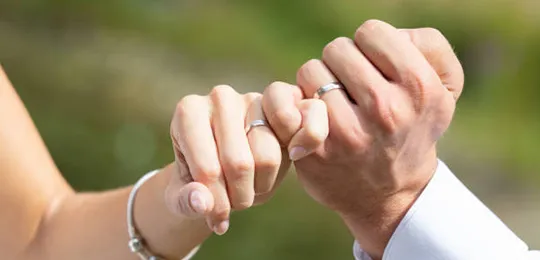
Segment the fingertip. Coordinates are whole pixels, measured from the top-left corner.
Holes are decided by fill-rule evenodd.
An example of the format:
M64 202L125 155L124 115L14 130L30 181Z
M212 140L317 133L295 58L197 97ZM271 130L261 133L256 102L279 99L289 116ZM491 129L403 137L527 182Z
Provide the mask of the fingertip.
M301 128L293 137L289 145L289 156L292 161L297 161L313 153L326 139L328 137L329 131L328 117L326 105L323 100L315 99L311 99L307 100L303 100L299 105L299 109L302 114L302 124Z
M302 129L305 130L305 134L310 138L315 145L321 144L327 137L329 133L329 123L327 107L325 102L319 99L309 99L311 100L306 100L301 104L300 108L303 118L303 122Z
M264 91L263 93L263 97L266 96L266 97L271 96L281 96L287 98L291 98L291 96L294 101L299 101L303 99L304 98L304 94L302 90L299 86L280 81L275 81L267 86Z
M301 159L307 156L308 155L308 151L303 147L299 146L295 146L289 149L289 157L291 161L296 161Z
M222 235L227 232L227 231L229 227L229 213L225 214L219 214L213 213L212 215L207 222L208 227L216 234L218 235Z
M213 227L213 230L215 234L220 235L220 236L225 234L228 231L230 224L229 220L225 220L221 222Z
M292 161L297 161L306 157L313 153L324 141L326 137L319 134L315 134L307 128L302 128L292 139L290 144L288 148L289 158Z
M265 89L262 99L262 105L265 117L267 118L270 125L282 145L286 146L290 142L291 136L300 129L302 117L300 112L298 111L297 104L303 99L303 91L297 86L282 82L274 82Z

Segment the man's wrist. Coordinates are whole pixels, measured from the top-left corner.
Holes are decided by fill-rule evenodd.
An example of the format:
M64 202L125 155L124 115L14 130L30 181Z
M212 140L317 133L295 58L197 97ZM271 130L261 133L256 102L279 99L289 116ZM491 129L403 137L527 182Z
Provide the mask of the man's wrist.
M339 212L339 214L356 240L362 245L363 250L371 256L374 260L381 259L387 244L396 229L413 204L414 204L429 182L437 167L437 160L435 156L432 164L432 160L426 160L426 162L419 170L409 174L410 178L409 182L398 191L390 194L378 194L372 191L370 194L360 195L358 206L348 211Z
M362 246L363 250L370 255L373 260L381 259L385 248L392 235L399 224L410 208L418 197L421 191L416 194L406 192L398 193L379 204L376 208L372 208L368 210L360 209L356 212L341 213L339 214L353 236Z
M389 260L395 259L524 259L528 256L527 245L522 241L494 214L457 179L442 161L439 161L437 169L432 178L400 222L384 249L384 258ZM356 259L371 260L366 250L370 250L360 241L356 241L353 251Z

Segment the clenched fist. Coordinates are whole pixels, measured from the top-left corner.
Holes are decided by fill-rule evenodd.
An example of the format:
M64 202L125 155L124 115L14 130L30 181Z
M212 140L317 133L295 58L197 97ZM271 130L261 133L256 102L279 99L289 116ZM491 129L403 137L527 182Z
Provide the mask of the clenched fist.
M314 153L295 162L299 179L309 194L318 202L337 212L343 219L364 249L375 259L380 258L388 240L401 219L429 181L437 165L436 142L449 126L453 116L456 101L463 87L463 74L461 66L450 45L441 33L434 29L397 29L383 21L369 20L357 29L354 39L342 37L335 39L324 48L321 60L310 60L297 71L297 83L304 98L316 97L324 101L328 109L329 136ZM291 125L291 117L280 117L270 121L272 125ZM287 115L297 114L293 105L283 104L279 113ZM303 151L302 147L289 147L291 158L295 159ZM277 135L281 142L286 142L292 133ZM267 91L263 98L263 105L268 97Z
M191 95L184 98L178 103L171 124L171 134L176 160L175 169L165 194L166 205L176 215L205 218L210 229L217 234L223 234L229 229L230 210L242 210L266 201L271 197L287 171L291 163L285 149L280 146L280 141L274 136L274 131L281 132L280 126L274 126L273 131L265 122L265 117L276 118L273 114L264 115L261 102L263 96L257 93L239 94L231 86L222 85L215 87L207 96ZM328 135L328 124L324 117L323 120L305 121L291 142L315 150ZM304 100L297 104L302 117L309 118L309 114L326 115L326 106L319 100ZM310 135L305 133L318 133L318 135ZM271 104L277 107L280 104Z

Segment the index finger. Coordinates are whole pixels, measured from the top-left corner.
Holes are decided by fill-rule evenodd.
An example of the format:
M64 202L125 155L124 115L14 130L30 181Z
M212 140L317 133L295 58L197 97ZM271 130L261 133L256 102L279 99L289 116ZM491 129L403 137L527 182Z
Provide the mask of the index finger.
M182 153L188 165L189 171L194 180L207 186L214 196L214 206L210 215L208 216L209 226L216 234L224 234L228 228L228 220L231 207L228 196L215 141L210 121L211 108L209 104L209 100L205 97L192 95L184 98L178 104L176 111L177 115L175 116L171 125L171 135L177 143L179 149Z

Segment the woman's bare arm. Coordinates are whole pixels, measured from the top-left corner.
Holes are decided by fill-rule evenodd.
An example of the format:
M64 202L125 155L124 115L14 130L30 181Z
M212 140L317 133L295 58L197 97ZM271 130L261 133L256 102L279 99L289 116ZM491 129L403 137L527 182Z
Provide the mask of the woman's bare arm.
M125 217L126 213L126 203L131 188L126 188L99 193L75 193L63 178L51 158L26 109L0 68L0 259L19 259L23 260L44 259L137 259L127 248L128 237ZM135 208L135 218L141 232L148 242L152 250L168 258L177 259L185 255L193 248L204 241L211 234L202 219L192 220L172 215L164 204L164 192L174 167L169 165L163 169L161 173L147 182L138 193Z
M23 259L138 259L128 249L127 244L128 240L126 220L126 203L131 188L124 188L116 190L98 193L80 193L65 199L49 214L45 215L40 229ZM164 203L164 191L168 183L170 174L173 174L172 165L163 169L156 177L151 179L142 186L137 196L135 208L135 217L137 225L152 251L168 259L179 259L205 240L211 233L203 220L192 220L175 216L170 213Z

